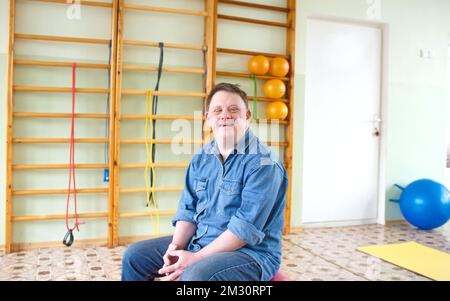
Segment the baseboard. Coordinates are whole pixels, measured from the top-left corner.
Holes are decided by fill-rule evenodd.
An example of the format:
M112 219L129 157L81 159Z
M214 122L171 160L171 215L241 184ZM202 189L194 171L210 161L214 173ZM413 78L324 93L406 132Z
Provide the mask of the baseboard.
M291 227L288 233L286 234L300 234L304 232L304 228L300 226L295 226L297 227Z
M407 225L409 223L405 220L389 220L391 221L387 221L386 220L385 225L392 225L403 224Z
M368 219L366 220L358 220L340 221L320 222L303 223L302 226L304 228L329 228L340 227L357 226L374 224L378 224L376 219Z

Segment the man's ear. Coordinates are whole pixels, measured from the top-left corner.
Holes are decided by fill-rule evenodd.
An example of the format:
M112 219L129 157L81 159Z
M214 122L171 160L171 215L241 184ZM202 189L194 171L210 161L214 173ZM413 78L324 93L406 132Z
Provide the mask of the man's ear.
M252 118L252 112L251 111L247 109L246 118L246 120L248 120Z
M209 116L207 111L204 113L205 123L204 122L205 126L210 127L209 120L208 121L208 116Z

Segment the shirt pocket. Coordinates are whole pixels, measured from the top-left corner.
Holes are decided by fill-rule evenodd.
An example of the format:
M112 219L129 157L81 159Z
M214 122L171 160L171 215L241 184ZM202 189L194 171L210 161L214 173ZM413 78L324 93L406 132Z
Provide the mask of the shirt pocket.
M242 200L241 196L243 188L242 182L237 180L230 180L224 179L221 184L219 188L219 193L218 202L216 210L219 215L229 218L235 214L236 210L240 207Z

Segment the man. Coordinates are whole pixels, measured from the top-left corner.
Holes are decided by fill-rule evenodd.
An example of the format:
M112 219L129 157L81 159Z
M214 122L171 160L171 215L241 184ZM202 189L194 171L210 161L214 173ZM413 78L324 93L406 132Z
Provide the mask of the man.
M175 230L173 237L162 237L139 242L131 245L123 256L122 280L150 280L161 276L161 280L242 281L270 280L279 268L281 260L281 245L284 207L288 178L283 165L273 154L269 147L261 143L249 128L252 117L246 95L236 84L220 83L213 88L207 99L206 121L213 131L214 139L203 147L190 161L185 180L185 187L173 223Z

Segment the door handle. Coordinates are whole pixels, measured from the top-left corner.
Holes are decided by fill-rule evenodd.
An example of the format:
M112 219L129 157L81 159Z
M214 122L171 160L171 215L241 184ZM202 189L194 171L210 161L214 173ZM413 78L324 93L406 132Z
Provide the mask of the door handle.
M373 136L379 137L380 135L380 125L382 121L382 120L379 115L374 115L372 122L374 126Z

